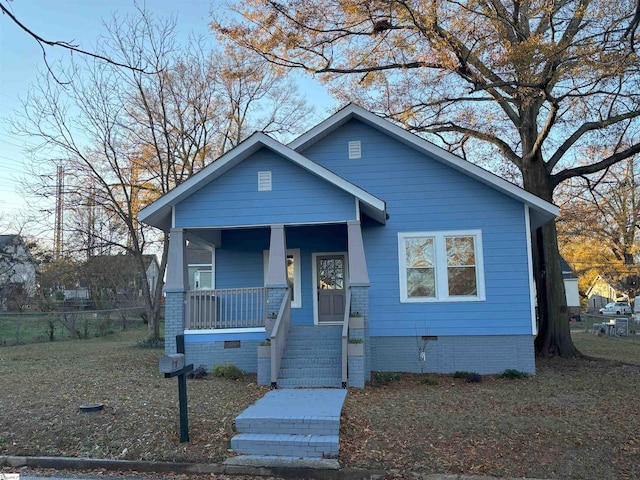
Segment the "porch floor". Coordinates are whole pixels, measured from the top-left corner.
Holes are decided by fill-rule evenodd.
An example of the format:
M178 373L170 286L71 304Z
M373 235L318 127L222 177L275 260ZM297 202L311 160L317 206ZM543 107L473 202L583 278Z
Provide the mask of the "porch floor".
M338 458L338 437L341 410L347 394L346 389L329 389L313 388L311 389L280 389L271 391L236 417L236 429L240 433L232 438L231 444L234 451L254 456L263 456L267 458L280 457L307 458L305 459Z

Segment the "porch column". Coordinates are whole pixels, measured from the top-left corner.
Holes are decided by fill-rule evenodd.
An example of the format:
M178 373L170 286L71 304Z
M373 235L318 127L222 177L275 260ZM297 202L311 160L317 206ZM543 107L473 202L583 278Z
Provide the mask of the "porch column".
M284 225L272 225L271 228L267 277L265 286L267 289L267 317L265 320L265 327L267 335L270 335L274 322L270 317L278 313L288 285L286 247Z
M284 225L272 225L271 228L268 270L266 287L288 287L286 255L286 245L284 229Z
M360 221L347 221L348 233L348 252L349 274L349 286L370 286L364 250L361 229Z
M186 292L189 288L188 277L188 271L186 257L186 244L185 233L183 229L170 229L169 244L166 279L166 283L164 289L166 295L165 304L165 351L167 354L176 353L176 335L184 333L185 307Z
M351 312L357 312L362 316L364 331L364 380L370 380L371 376L371 349L369 319L369 292L370 282L367 269L361 229L361 225L359 221L350 221L347 223L348 231L348 248L349 270L349 287L351 291Z

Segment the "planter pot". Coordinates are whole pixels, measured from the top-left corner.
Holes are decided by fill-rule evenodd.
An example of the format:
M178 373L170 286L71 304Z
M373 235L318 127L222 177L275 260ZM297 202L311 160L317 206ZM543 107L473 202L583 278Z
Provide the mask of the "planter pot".
M357 329L363 329L364 327L364 317L351 317L350 315L349 320L349 324L350 328Z
M362 343L349 343L348 346L348 356L363 356L364 354L364 344Z
M269 345L259 345L258 348L258 358L270 358L271 356L271 346Z

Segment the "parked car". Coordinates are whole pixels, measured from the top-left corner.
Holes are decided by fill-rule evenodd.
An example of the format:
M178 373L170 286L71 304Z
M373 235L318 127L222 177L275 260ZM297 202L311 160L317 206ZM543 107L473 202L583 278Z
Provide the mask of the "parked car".
M599 313L603 315L618 315L622 314L626 315L628 314L632 314L632 310L630 306L626 303L620 302L612 302L607 304L599 310Z

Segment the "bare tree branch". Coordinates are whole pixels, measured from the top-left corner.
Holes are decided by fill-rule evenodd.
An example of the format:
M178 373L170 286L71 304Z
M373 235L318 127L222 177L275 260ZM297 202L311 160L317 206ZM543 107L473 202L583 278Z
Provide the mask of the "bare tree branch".
M59 47L109 63L113 65L146 74L156 74L160 71L149 71L126 64L115 61L105 56L79 48L79 45L64 41L55 41L47 40L37 34L17 19L15 15L9 11L7 7L0 2L0 10L6 15L19 27L36 41L41 48L44 62L48 71L59 84L64 85L69 83L60 80L54 73L49 65L46 53L45 45L53 47Z

